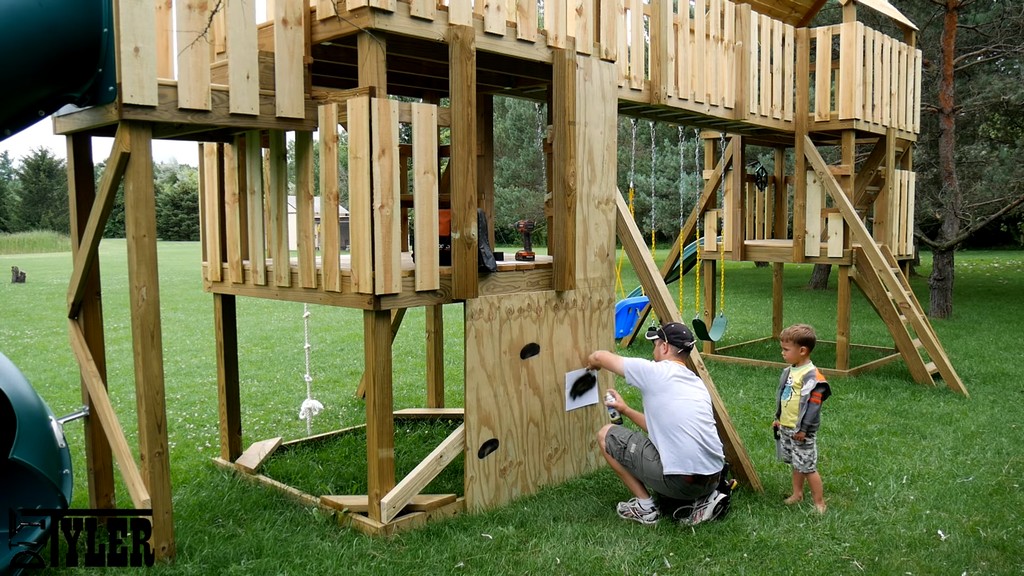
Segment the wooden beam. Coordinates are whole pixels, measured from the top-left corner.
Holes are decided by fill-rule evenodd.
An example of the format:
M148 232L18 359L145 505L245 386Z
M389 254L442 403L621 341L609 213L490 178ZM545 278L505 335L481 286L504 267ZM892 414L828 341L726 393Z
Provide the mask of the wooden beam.
M444 408L445 404L444 342L444 314L443 305L426 306L426 397L426 405L430 408Z
M131 154L130 145L130 134L123 125L119 125L100 183L98 196L91 206L88 219L82 230L78 249L75 253L68 294L68 318L75 318L78 314L82 299L85 285L83 278L98 258L98 247L108 218L113 206L118 188L124 175Z
M70 236L73 262L81 250L92 207L96 199L96 187L92 157L91 137L79 134L67 137L67 165L69 189ZM85 379L80 380L82 403L90 410L84 421L84 443L90 507L107 509L116 507L111 446L98 419L92 416L97 409L90 396ZM93 258L93 262L84 272L81 279L82 293L77 319L99 380L105 384L107 377L99 258Z
M235 462L236 466L243 471L250 474L255 474L262 465L280 446L282 441L281 437L273 438L255 442L240 455Z
M444 440L437 447L382 499L380 504L382 517L381 522L390 522L411 500L415 496L445 469L454 459L465 451L466 429L463 423Z
M91 405L96 411L90 413L90 417L95 416L103 429L133 504L137 508L149 509L153 504L145 482L137 466L121 425L108 396L106 383L103 379L88 347L84 333L78 323L69 319L69 331L71 346L81 373L81 377L87 388Z
M554 278L556 291L572 290L576 285L576 215L578 162L577 137L577 56L571 42L568 49L555 49L553 56L552 110L553 116L553 129L552 228L548 234L549 251L554 260Z
M795 155L793 207L792 214L794 223L806 221L806 210L807 180L805 175L807 170L806 159L804 148L810 120L809 96L797 98L794 122L795 141L794 148ZM806 28L798 28L796 39L796 94L810 95L810 31ZM803 262L805 257L805 235L803 226L793 225L792 257L791 261L795 263Z
M783 317L784 305L784 286L783 282L784 274L784 264L780 262L776 262L772 264L772 290L773 294L772 317L772 338L776 339L783 329L784 315Z
M492 223L488 227L488 235L486 239L490 247L495 247L494 213L495 191L494 116L493 95L486 93L477 93L477 153L478 207L484 211L487 222Z
M216 344L217 378L220 447L221 458L232 462L241 454L242 432L240 397L236 303L235 296L215 293L213 297L214 311L214 324Z
M450 92L452 115L450 164L453 168L451 181L453 297L460 299L475 298L478 294L478 257L477 202L476 53L474 28L467 26L450 26L449 31Z
M393 343L400 328L406 312L406 308L398 308L391 311L391 338L390 342ZM369 375L368 370L364 370L356 392L356 397L365 398Z
M663 279L659 274L651 256L621 194L616 193L617 212L616 223L617 234L627 254L659 317L662 322L681 322L682 319L674 304ZM710 394L716 418L716 425L724 446L727 457L738 479L749 484L755 491L762 492L763 487L744 445L730 418L699 352L694 348L690 355L690 359L698 376L700 376Z
M836 370L849 370L850 360L850 333L851 311L851 289L850 266L842 265L838 269L837 290L836 328Z
M125 173L125 222L128 251L128 271L139 443L143 474L152 500L153 526L152 547L157 559L171 559L176 553L173 524L164 382L162 333L160 315L160 298L156 242L157 238L151 128L148 124L126 123L130 134L132 160Z
M368 493L370 505L369 515L371 519L383 522L382 498L390 492L395 485L394 430L393 409L393 377L391 331L391 314L387 311L364 311L364 363L367 376L366 399Z

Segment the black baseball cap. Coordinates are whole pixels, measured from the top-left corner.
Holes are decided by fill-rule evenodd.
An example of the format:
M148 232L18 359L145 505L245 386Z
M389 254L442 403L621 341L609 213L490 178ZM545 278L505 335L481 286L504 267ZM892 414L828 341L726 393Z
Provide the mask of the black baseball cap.
M647 340L652 340L661 339L665 341L670 345L685 352L689 352L692 348L695 342L695 338L691 331L682 323L675 322L671 322L658 327L652 326L648 329L645 336Z

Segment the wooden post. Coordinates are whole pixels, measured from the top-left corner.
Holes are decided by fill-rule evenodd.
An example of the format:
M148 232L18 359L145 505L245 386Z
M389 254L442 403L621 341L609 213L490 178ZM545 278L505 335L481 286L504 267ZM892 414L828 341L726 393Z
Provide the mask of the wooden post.
M747 4L740 4L735 8L736 20L735 26L736 30L734 84L736 88L734 102L727 102L728 105L732 105L741 118L748 118L753 116L748 100L752 90L756 92L756 87L751 84L752 75L759 65L751 58L753 43L757 41L753 37L751 28L752 16L751 6ZM762 46L760 50L768 50L768 46ZM762 99L768 96L762 94ZM761 73L767 73L763 69Z
M772 290L773 294L772 317L772 326L771 333L773 338L777 339L784 326L784 286L783 282L784 278L784 264L780 262L774 262L772 265Z
M444 351L443 305L426 306L426 374L427 396L427 408L443 408L445 404Z
M672 76L675 70L674 55L673 49L675 38L673 24L672 0L652 0L650 4L651 9L650 24L650 59L649 68L651 95L651 104L665 105L668 99L674 95Z
M391 324L390 326L391 336L392 345L402 324L407 309L403 308L399 308L391 311ZM364 371L357 389L356 396L360 398L365 398L367 386L368 386L369 372L367 367Z
M730 248L733 260L742 261L744 253L744 215L749 208L745 205L746 176L745 159L745 149L743 137L739 135L733 135L729 138L733 141L734 147L732 161L732 170L730 174L730 188L731 202L725 204L723 212L725 222L731 223L731 227L725 226L723 232L728 232L729 238L724 239L726 246Z
M214 293L214 322L216 345L220 450L220 458L230 462L238 458L242 453L242 434L238 358L237 322L235 296Z
M797 32L796 51L797 55L796 72L796 94L799 96L796 103L796 115L794 120L795 144L794 194L793 205L793 231L792 262L799 263L805 261L805 237L803 224L806 215L805 206L807 190L806 181L807 164L805 156L805 137L808 133L808 126L810 110L809 53L809 32L807 28L799 28Z
M152 546L157 559L171 559L176 553L173 524L164 382L162 338L156 241L157 241L155 201L153 184L152 133L148 124L126 123L130 136L131 157L125 177L125 219L128 263L129 291L136 391L139 449L141 455L142 473L151 497L153 533Z
M553 227L548 234L549 252L553 258L554 278L554 289L558 291L571 290L576 286L576 239L577 165L576 119L577 93L576 79L577 55L570 41L568 50L553 50L552 112L553 116L552 209Z
M494 215L494 178L495 174L494 165L494 140L493 95L481 93L477 95L478 112L477 117L478 142L477 147L478 207L484 211L488 224L488 245L493 248L495 244Z
M90 212L96 199L96 193L90 136L79 133L67 137L67 163L70 210L70 235L73 260L77 260L79 251L88 247L81 244L87 228ZM116 504L112 453L109 441L98 420L91 415L96 413L84 380L81 380L81 394L83 402L91 411L84 421L85 457L88 480L89 504L90 508L114 508ZM99 257L93 258L82 278L81 300L77 318L100 376L106 383L106 366Z
M771 238L780 239L785 239L789 237L788 230L789 215L788 210L788 187L786 183L785 164L785 150L777 147L774 154L774 164L775 168L774 179L774 192L773 209L774 219Z
M452 281L452 297L456 299L474 298L478 295L477 194L476 62L475 31L471 26L449 26L450 95L452 116L451 123L451 181Z
M365 374L367 379L366 396L366 422L369 518L382 522L381 500L395 485L392 349L391 336L391 312L384 310L368 310L363 312L364 322L364 346Z
M850 266L846 265L840 265L837 285L836 336L836 370L848 370L850 363L850 332L851 310L851 289Z

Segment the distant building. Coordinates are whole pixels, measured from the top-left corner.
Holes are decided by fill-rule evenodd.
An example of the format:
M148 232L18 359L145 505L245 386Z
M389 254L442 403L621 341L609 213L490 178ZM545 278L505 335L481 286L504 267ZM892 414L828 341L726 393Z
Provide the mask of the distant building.
M297 239L296 196L290 195L287 199L288 221L289 249L294 251L298 249ZM349 217L349 210L339 205L337 220L339 228L340 250L350 250ZM322 232L321 197L313 196L315 225L315 245L318 250L321 244Z

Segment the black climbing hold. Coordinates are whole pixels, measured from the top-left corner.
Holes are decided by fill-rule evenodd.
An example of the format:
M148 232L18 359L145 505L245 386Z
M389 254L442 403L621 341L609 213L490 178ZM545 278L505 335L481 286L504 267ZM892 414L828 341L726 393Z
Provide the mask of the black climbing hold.
M499 440L496 438L491 438L483 443L480 447L478 451L478 458L482 459L498 449L499 445Z
M540 351L540 346L536 343L529 343L522 348L520 353L520 357L524 360L537 355Z

